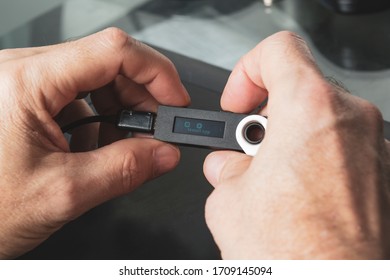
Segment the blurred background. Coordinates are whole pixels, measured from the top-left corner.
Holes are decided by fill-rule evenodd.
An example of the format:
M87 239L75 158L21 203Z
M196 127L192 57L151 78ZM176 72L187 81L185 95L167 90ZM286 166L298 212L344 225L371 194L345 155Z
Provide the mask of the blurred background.
M369 1L353 0L239 0L33 0L0 0L0 49L9 48L37 46L57 43L87 35L109 26L120 27L134 37L157 48L174 61L193 100L193 107L219 110L219 97L230 71L241 56L254 47L259 41L280 30L291 30L302 36L309 44L324 74L339 80L354 94L370 101L379 107L385 120L390 120L390 7L390 1L374 0ZM209 151L192 148L183 148L183 159L176 171L147 184L133 193L100 206L66 226L41 246L21 258L31 259L184 259L216 259L221 257L204 222L204 203L212 188L203 177L202 170L203 159Z

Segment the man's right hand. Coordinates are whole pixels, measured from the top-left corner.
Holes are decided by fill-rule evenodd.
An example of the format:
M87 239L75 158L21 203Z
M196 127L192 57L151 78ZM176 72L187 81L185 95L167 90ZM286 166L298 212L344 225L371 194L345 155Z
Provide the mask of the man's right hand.
M209 155L204 164L204 173L215 189L207 201L206 210L207 223L222 253L222 258L287 259L347 258L352 259L382 258L390 257L390 204L389 187L390 183L389 144L385 142L383 135L383 119L377 108L368 102L350 94L340 87L327 81L317 67L306 45L301 38L285 31L267 38L241 59L231 75L223 94L221 103L224 110L242 113L251 111L268 97L268 104L263 113L268 115L267 133L257 154L254 158L235 152L216 152Z

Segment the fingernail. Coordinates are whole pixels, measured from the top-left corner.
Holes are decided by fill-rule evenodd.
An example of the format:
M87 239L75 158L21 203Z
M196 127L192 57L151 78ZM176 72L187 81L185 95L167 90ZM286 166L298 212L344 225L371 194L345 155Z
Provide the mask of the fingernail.
M162 174L173 169L178 164L180 157L180 152L178 148L174 146L168 144L164 144L157 149L155 153L156 170L157 176Z

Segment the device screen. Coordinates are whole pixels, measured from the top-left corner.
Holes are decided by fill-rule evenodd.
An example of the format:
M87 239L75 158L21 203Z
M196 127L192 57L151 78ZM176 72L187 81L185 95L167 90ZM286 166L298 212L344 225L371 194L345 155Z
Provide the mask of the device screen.
M200 119L188 118L179 117L175 117L173 132L175 133L195 135L202 136L219 138L223 138L224 134L225 126L225 122L217 121L213 121Z

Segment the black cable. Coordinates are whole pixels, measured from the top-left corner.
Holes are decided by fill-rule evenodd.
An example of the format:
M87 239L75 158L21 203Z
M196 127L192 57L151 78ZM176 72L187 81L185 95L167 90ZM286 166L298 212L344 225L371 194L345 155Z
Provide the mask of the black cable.
M92 116L81 119L64 126L61 129L63 133L69 132L71 130L80 126L92 123L101 122L110 123L116 125L117 123L117 116L111 116L113 115L108 116L100 115L95 115L97 116Z

